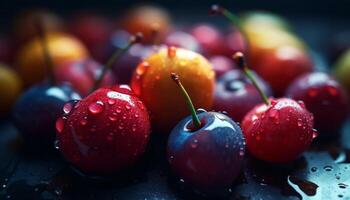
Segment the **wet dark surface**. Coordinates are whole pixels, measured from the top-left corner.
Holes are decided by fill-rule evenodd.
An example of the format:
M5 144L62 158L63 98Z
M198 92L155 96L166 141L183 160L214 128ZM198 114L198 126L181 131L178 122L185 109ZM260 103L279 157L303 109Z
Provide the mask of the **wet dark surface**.
M240 199L312 199L350 199L350 153L349 148L350 122L348 122L337 140L334 136L326 138L319 138L303 156L294 162L282 165L274 165L256 160L248 155L242 173L232 186L218 191L201 191L191 188L184 182L170 173L165 157L165 138L154 133L146 154L136 167L107 178L84 176L66 163L54 149L50 152L44 151L37 154L28 154L20 139L16 130L9 121L1 122L0 129L0 199L127 199Z

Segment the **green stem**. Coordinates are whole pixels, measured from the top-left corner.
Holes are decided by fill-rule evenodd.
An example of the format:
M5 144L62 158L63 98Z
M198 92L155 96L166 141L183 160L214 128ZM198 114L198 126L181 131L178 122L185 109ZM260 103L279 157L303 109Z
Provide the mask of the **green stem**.
M113 63L121 57L124 53L128 51L133 44L140 42L141 38L142 40L142 36L140 33L136 33L138 34L132 36L129 42L126 46L115 51L112 55L108 60L107 62L103 67L101 72L98 77L95 81L93 86L91 90L91 92L97 89L100 85L104 77L108 70L109 69L112 67Z
M201 127L201 123L196 113L196 111L189 95L179 79L179 76L177 74L173 73L171 73L171 77L175 83L179 86L183 96L184 97L188 107L191 113L193 122L195 127L198 129Z
M257 83L255 78L252 72L253 71L249 69L246 63L243 53L239 52L236 52L233 57L237 65L243 70L245 74L248 78L253 84L258 91L263 100L265 104L269 105L271 104L268 98L261 88L259 86Z
M49 48L47 43L46 32L45 28L41 20L39 18L37 21L37 29L44 57L44 61L46 65L49 83L52 87L53 86L56 84L55 75L54 77L53 63L52 59L50 55Z

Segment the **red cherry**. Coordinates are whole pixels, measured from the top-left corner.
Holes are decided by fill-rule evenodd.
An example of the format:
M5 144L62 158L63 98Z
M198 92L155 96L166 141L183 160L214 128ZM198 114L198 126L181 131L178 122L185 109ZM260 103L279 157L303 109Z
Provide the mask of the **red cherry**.
M302 100L305 104L308 110L314 114L315 120L315 127L322 133L335 133L339 131L347 117L349 109L348 97L346 92L344 88L333 78L325 73L321 72L316 72L303 75L296 79L290 86L287 91L286 96L287 96L296 100Z
M216 78L218 78L227 72L233 69L236 69L237 67L230 58L224 56L216 55L209 58L209 61L212 65L215 72Z
M262 104L258 105L249 112L244 118L242 122L242 129L246 139L247 147L250 153L261 160L272 162L286 162L294 160L305 151L317 135L317 131L313 127L313 115L307 110L302 102L299 103L291 99L285 98L275 99L271 99L271 105Z
M130 88L124 85L108 88L100 88L79 102L64 116L57 121L57 146L65 158L76 167L86 173L93 174L103 175L115 173L135 163L144 152L150 136L150 123L148 113L143 103L138 98L134 96Z

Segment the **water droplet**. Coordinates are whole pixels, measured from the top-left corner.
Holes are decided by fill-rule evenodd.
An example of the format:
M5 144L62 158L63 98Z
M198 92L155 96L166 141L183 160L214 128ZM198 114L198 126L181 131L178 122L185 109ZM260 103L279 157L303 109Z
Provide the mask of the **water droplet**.
M116 101L113 99L108 99L108 104L113 105L114 105Z
M315 172L319 169L316 167L312 167L311 170L311 172Z
M140 63L136 69L136 74L140 76L142 76L147 70L149 66L150 66L148 62L144 61L141 63Z
M297 121L297 125L298 127L302 127L303 124L302 119L299 118Z
M301 107L305 109L306 107L304 102L300 100L299 99L298 103Z
M200 113L208 112L204 109L200 108L195 111L199 114Z
M59 150L60 147L59 146L60 142L59 144L59 140L55 140L54 143L54 145L55 149Z
M313 88L312 88L307 91L309 92L307 92L310 97L315 97L319 94L318 93L317 89Z
M103 102L99 101L96 102L91 104L90 104L88 108L91 113L94 114L98 114L102 112L104 108L104 106Z
M109 116L107 117L112 121L116 121L118 118L117 113L113 113Z
M184 183L185 182L184 179L183 180L181 177L180 182Z
M132 128L132 132L135 132L136 131L136 127L134 125Z
M64 114L69 114L72 109L72 107L73 107L71 103L67 103L63 106L63 110Z
M85 126L87 123L87 117L85 116L86 117L82 117L84 118L80 120L80 124L83 126Z
M116 110L117 113L121 113L121 110L119 106Z
M121 123L118 127L119 131L120 130L124 129L123 125Z
M312 139L315 139L318 135L318 131L316 129L312 129L313 133L312 131Z
M344 189L345 189L349 186L348 185L343 183L340 183L338 184L339 188Z
M198 140L196 139L194 139L191 145L192 148L197 148L198 144Z
M130 111L131 107L130 105L126 105L125 107L128 111L129 109Z
M129 85L123 84L121 85L119 85L120 90L121 89L124 89L130 92L132 91L132 90Z
M174 159L174 156L170 156L168 160L170 164L171 163L172 163Z
M333 169L333 167L331 166L325 166L324 169L326 171L332 171Z
M60 118L57 120L55 125L56 127L57 132L60 133L63 131L64 127L64 120L62 116L61 118Z
M272 106L276 105L277 103L278 102L274 99L270 99L270 102Z
M172 58L176 56L176 49L177 51L176 47L172 46L171 46L169 47L168 48L168 57Z

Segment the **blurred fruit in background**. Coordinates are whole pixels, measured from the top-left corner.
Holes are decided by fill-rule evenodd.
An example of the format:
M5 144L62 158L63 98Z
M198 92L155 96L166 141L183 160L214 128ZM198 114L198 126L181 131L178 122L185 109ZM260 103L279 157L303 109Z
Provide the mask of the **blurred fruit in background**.
M169 46L173 46L183 48L200 53L201 51L200 45L196 39L196 38L191 35L191 34L181 31L174 31L167 35L165 39L164 40L164 44Z
M197 53L181 48L169 47L162 49L158 52L146 58L143 62L139 64L134 73L131 84L133 90L145 103L151 114L151 119L154 129L160 133L168 135L170 131L178 121L187 116L189 112L181 94L175 92L178 88L169 77L171 73L175 73L179 75L184 86L187 90L196 108L210 109L212 105L213 101L215 78L215 74L209 62L204 57Z
M38 38L35 38L24 45L23 45L18 53L17 62L18 72L24 83L24 86L27 87L35 83L42 81L45 77L45 64L44 57L41 45ZM47 43L51 57L55 66L61 65L60 64L70 60L76 60L86 58L88 57L88 52L83 44L76 38L68 34L64 33L54 33L52 32L47 34Z
M12 106L21 92L21 81L15 71L11 69L7 66L3 64L0 64L0 116L3 116L7 114L11 110Z
M65 26L62 19L61 18L51 11L43 8L37 8L35 9L30 9L25 11L21 13L15 18L14 23L13 31L17 43L21 44L30 40L37 36L37 31L35 27L35 23L39 18L42 22L44 27L47 32L57 32L64 31L65 27Z
M80 12L74 16L72 20L69 25L70 32L81 40L85 45L88 49L92 57L96 59L97 61L104 62L103 51L105 46L109 40L112 33L112 25L108 18L107 18L102 15L97 14L89 12Z
M14 43L10 37L5 35L0 35L0 62L3 63L12 64L13 60L14 60L15 50Z
M306 107L314 116L314 126L321 134L325 134L330 133L334 134L338 133L347 117L349 109L348 95L345 90L334 78L327 74L322 72L314 72L302 75L292 82L287 91L286 96L294 99L295 100L300 100L304 102Z
M171 30L171 19L167 11L159 7L147 5L148 6L141 6L135 7L127 11L122 19L121 24L122 28L129 32L129 33L134 34L138 32L142 32L144 36L143 43L153 43L155 33L158 41L162 41L165 37L167 33Z
M242 24L244 29L254 29L257 27L261 26L267 29L277 29L286 31L290 30L290 27L288 23L285 19L278 15L265 11L248 11L250 12L246 12L240 16L240 20Z
M216 77L217 78L218 78L227 72L233 69L236 69L237 67L230 58L224 56L218 55L214 55L216 56L209 57L209 61L211 64L215 73Z
M77 92L83 97L87 96L90 93L95 81L98 77L98 76L102 71L103 66L99 63L91 59L83 59L79 60L68 61L63 63L59 65L55 68L55 76L58 83L63 83L65 82L71 84L72 88ZM109 69L106 73L101 83L101 86L111 86L115 81L112 73Z
M343 85L346 89L349 95L350 93L350 48L344 52L339 58L336 62L334 66L334 72L336 77Z

